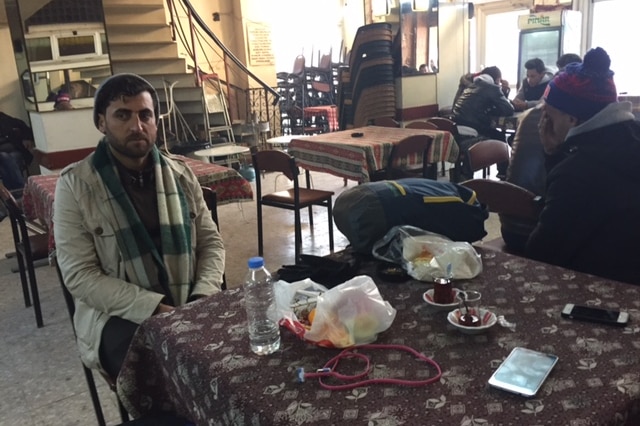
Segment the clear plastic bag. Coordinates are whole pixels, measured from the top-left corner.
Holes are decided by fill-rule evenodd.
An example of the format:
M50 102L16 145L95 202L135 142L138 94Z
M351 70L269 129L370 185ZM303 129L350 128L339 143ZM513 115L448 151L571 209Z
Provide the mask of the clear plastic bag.
M439 277L447 277L455 279L470 279L482 272L482 263L480 255L476 252L472 245L466 242L455 242L444 236L411 226L404 225L394 227L381 239L375 243L372 252L373 256L381 260L402 265L409 275L415 279L430 282Z
M277 281L275 289L277 307L282 316L281 324L303 339L313 342L321 346L342 348L374 342L380 332L387 330L395 319L396 311L388 302L384 301L371 277L365 275L361 275L323 292L324 287L308 279L290 284L282 281ZM301 302L296 295L309 294L310 300L315 298L315 314L311 325L304 324L304 318L299 318L296 309ZM313 293L322 291L317 297Z

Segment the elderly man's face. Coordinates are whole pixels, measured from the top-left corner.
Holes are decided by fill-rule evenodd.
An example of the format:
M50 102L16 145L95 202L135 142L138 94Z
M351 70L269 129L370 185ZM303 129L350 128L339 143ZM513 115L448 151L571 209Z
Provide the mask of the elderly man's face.
M574 127L578 124L577 118L565 113L554 107L548 104L544 103L542 107L543 111L539 124L539 131L544 151L548 154L553 154L565 139L570 129Z
M537 70L533 69L531 70L527 70L526 75L527 80L528 84L532 87L538 85L541 81L544 75L544 72L540 73Z

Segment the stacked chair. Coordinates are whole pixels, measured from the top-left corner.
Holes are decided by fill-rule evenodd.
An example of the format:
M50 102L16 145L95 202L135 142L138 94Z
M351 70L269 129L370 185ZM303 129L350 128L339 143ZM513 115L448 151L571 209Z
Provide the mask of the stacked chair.
M377 117L395 117L394 61L392 54L393 37L390 23L376 23L360 27L355 36L349 59L349 67L340 71L339 76L338 101L340 113L339 123L341 129L360 127L370 124Z
M281 125L283 129L287 128L291 134L301 134L303 127L303 114L306 78L305 71L305 57L302 55L298 55L295 60L292 72L279 72L276 74L277 80L277 91L281 95L279 105L281 116Z

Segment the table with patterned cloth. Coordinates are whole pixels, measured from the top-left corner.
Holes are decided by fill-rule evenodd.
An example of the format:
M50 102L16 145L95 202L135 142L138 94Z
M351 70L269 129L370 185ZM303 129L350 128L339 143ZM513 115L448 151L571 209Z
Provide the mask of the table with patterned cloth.
M270 356L255 356L249 349L242 289L228 290L144 321L135 336L118 379L118 394L127 409L135 416L159 410L173 411L199 425L226 424L274 425L332 424L407 425L447 424L464 425L640 425L640 287L608 280L478 247L485 268L477 278L453 282L457 288L482 291L482 304L516 325L512 328L497 324L482 335L462 334L447 322L447 311L436 311L422 299L430 284L411 280L403 283L387 283L376 277L374 261L362 261L359 272L373 276L383 297L398 311L392 327L378 336L377 344L406 345L435 360L443 370L439 382L418 387L378 384L347 390L323 389L316 378L297 383L296 368L314 373L339 352L305 343L283 328L281 349ZM514 347L520 346L560 356L557 364L536 396L528 398L487 387L488 378ZM371 359L370 377L399 379L422 380L435 376L434 369L402 351L369 349L364 351ZM629 311L629 326L621 328L563 319L559 313L567 302ZM361 371L363 364L354 360L341 363L337 370L345 375Z
M368 126L342 131L318 134L313 136L294 136L289 145L289 153L295 157L298 165L308 170L323 172L361 183L369 182L371 173L386 167L389 155L394 144L409 136L426 134L434 138L428 154L428 163L435 163L446 161L455 163L458 158L459 151L457 143L450 132L438 130L398 128L375 126ZM418 163L417 156L412 162ZM353 134L363 134L357 138Z
M305 120L307 120L311 123L317 125L318 117L323 117L327 120L328 131L332 132L338 130L338 123L337 106L333 105L325 105L323 106L319 106L305 107L303 113Z
M245 201L254 199L251 184L234 169L181 156L175 156L184 160L195 173L201 185L210 187L216 191L218 205L238 201ZM54 173L47 175L35 175L29 177L24 188L22 201L25 214L29 219L36 219L49 230L49 247L51 251L55 246L53 232L53 206L56 186L59 175Z

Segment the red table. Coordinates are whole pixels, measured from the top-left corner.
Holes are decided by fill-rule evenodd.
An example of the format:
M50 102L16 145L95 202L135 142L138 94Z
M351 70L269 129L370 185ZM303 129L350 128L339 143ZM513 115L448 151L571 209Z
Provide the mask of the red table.
M236 201L245 201L254 199L251 184L234 169L181 156L175 156L184 160L197 176L201 185L210 187L216 191L218 204L224 204ZM59 174L51 174L49 175L35 175L29 177L24 189L22 203L26 216L33 219L38 219L49 231L49 247L52 251L55 246L53 232L53 209L55 190Z
M408 136L426 134L434 138L428 156L429 163L436 163L443 161L456 162L459 154L459 148L450 132L437 130L397 128L374 126L365 127L309 136L295 136L290 142L288 152L295 157L299 166L309 170L329 173L343 178L357 181L361 183L370 181L370 174L385 167L393 145ZM353 133L362 133L362 137L353 137Z
M311 121L315 117L325 117L328 123L329 131L333 132L338 130L338 121L337 106L333 105L327 105L323 106L304 107L304 116L305 120Z

